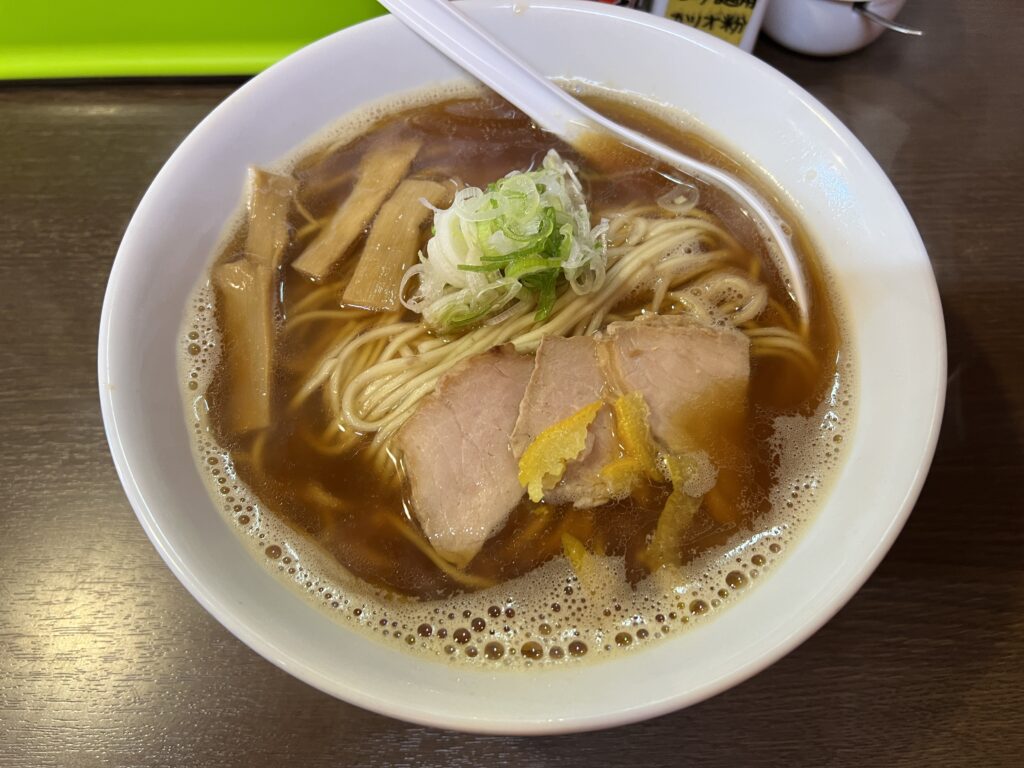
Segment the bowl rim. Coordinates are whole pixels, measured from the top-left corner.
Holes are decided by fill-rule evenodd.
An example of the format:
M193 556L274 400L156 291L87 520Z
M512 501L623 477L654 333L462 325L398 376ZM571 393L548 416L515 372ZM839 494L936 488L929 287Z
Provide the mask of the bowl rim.
M141 235L136 213L128 227L113 264L103 304L99 330L97 366L104 427L117 473L140 524L166 564L197 601L235 636L269 662L327 694L372 711L419 724L478 733L503 734L546 734L588 731L637 722L696 704L753 676L795 649L828 622L853 596L876 569L902 529L922 489L937 444L944 405L946 378L946 345L941 304L923 241L902 199L894 189L900 219L916 237L914 242L931 278L925 287L938 347L933 372L935 378L928 429L916 471L907 485L902 504L893 514L887 528L876 538L873 550L823 608L786 637L735 666L731 673L645 705L602 714L539 721L499 720L482 721L468 713L461 716L436 715L402 701L376 697L365 691L340 687L299 658L270 643L221 599L215 588L200 581L168 539L160 524L161 515L149 504L133 472L132 461L121 440L117 409L108 386L112 314L127 256ZM744 65L758 68L825 121L840 139L857 153L868 168L891 186L886 174L846 126L810 94L769 65L724 42L667 19L584 0L530 0L531 8L618 17L621 21L653 29L699 46L748 59ZM191 131L182 144L201 141L204 134L223 117L223 107L243 101L262 86L264 76L289 62L316 55L324 47L347 44L350 40L400 22L391 16L382 16L345 29L299 50L235 90ZM177 149L164 164L138 205L141 211L162 179L174 174ZM475 8L506 8L515 4L509 0L474 0L463 4Z

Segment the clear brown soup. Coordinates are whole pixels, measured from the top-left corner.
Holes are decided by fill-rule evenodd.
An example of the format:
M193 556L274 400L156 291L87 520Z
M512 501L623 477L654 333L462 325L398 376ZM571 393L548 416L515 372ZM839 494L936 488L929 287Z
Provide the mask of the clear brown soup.
M362 451L326 456L312 440L330 420L319 397L309 397L297 411L287 407L308 369L334 337L330 320L308 324L303 331L285 335L281 330L293 307L318 286L287 266L308 242L297 234L307 221L294 213L291 238L279 276L272 424L258 454L252 452L252 436L232 434L221 415L230 392L221 369L215 370L206 394L213 437L230 455L238 476L277 517L313 540L356 576L384 590L425 599L443 597L466 589L439 570L399 529L414 523L403 502L402 487L384 479ZM661 174L668 171L625 154L601 156L599 166L531 124L530 120L496 96L482 96L419 106L385 117L364 134L341 147L315 151L299 160L292 171L300 183L297 200L316 219L331 214L350 192L354 169L369 147L408 137L421 137L424 145L409 174L482 186L512 171L536 165L551 147L578 165L593 217L637 201L652 202L672 186ZM781 415L812 415L834 383L840 346L838 326L816 254L792 217L788 218L810 280L811 311L808 344L817 362L813 371L779 357L752 357L748 412L728 440L733 449L718 456L725 464L714 505L705 502L680 546L684 564L742 533L755 531L771 515L770 491L778 480L778 455L771 442L774 420ZM500 583L527 572L562 553L562 533L569 532L592 550L625 557L627 577L634 582L646 574L638 557L671 488L654 485L629 499L586 511L565 507L537 514L536 505L524 500L505 526L466 567L466 572ZM765 313L764 322L791 325L795 310L767 256L763 242L744 211L714 189L701 189L701 206L713 213L761 265L774 303ZM781 207L769 190L734 160L697 137L640 110L607 98L590 98L594 107L683 151L736 173ZM244 227L217 258L221 262L239 256L245 234ZM330 279L337 283L337 304L352 264L347 263ZM430 235L429 224L422 233L423 244Z

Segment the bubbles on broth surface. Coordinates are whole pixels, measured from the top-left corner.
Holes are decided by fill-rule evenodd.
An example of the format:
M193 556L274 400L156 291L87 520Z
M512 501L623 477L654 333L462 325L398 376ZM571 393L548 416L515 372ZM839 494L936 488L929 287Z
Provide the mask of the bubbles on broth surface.
M673 573L658 572L631 588L627 582L622 557L598 558L598 565L584 586L563 557L552 560L524 576L481 591L421 602L389 598L350 574L332 558L272 514L236 476L228 452L211 440L204 428L202 394L190 399L197 462L220 511L248 541L254 555L298 590L342 622L389 643L439 659L520 668L596 659L636 651L675 632L702 624L742 596L779 561L796 535L817 509L822 491L839 462L853 408L847 392L825 400L812 417L788 416L776 418L772 441L780 466L779 481L771 492L773 509L756 532L738 534L733 540ZM209 288L199 288L182 342L182 368L186 381L197 381L202 392L216 363L216 333L209 314ZM187 351L194 332L207 344L201 357ZM836 375L849 382L852 372L846 364Z
M843 347L832 388L812 415L775 416L771 419L769 445L777 467L777 481L770 491L771 511L757 517L754 529L743 531L675 571L659 571L630 587L622 557L597 557L583 584L563 557L556 557L525 575L483 590L442 599L417 601L389 596L350 573L332 557L273 513L273 504L257 498L236 473L229 451L214 441L208 427L205 395L219 361L220 338L216 326L213 292L205 278L195 292L180 335L180 367L186 411L193 430L196 460L217 509L241 535L261 563L343 624L399 648L442 660L505 668L531 668L595 660L638 651L656 641L707 622L747 592L774 567L818 508L842 459L846 437L853 422L852 367ZM285 170L313 149L355 138L383 116L410 107L473 92L460 85L374 106L346 119L278 165ZM642 108L657 114L646 102Z

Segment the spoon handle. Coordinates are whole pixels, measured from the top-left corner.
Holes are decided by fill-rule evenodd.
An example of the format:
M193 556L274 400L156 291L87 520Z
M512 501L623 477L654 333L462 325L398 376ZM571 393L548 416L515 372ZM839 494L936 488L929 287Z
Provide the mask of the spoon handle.
M923 36L923 31L903 25L873 11L868 8L868 1L854 2L854 10L866 18L875 23L880 25L889 30L912 36Z
M486 85L530 116L542 128L559 136L571 138L585 129L579 103L512 53L448 0L378 0L382 5L433 46Z

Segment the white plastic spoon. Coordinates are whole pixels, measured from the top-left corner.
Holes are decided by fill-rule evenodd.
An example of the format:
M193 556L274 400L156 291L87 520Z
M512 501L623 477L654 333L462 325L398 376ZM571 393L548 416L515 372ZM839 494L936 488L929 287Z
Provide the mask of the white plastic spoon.
M791 241L784 231L780 218L762 198L738 179L718 168L693 159L638 132L614 122L578 101L525 63L470 19L450 0L378 0L381 4L427 42L532 118L539 126L574 146L594 131L609 133L628 145L661 160L691 176L727 191L761 222L777 247L771 250L790 294L798 309L802 327L808 322L810 300L804 273Z

